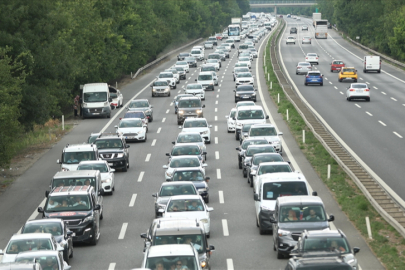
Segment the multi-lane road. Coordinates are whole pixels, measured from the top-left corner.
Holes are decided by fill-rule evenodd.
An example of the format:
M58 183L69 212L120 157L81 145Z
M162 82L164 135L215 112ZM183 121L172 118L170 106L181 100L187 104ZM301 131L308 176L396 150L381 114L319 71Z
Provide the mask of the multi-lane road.
M172 103L175 94L184 92L183 88L188 82L193 83L198 74L198 69L192 67L186 81L182 81L172 92L172 97L152 98L149 85L160 71L174 64L177 59L173 57L121 89L126 102L134 98L148 98L154 107L154 120L149 126L148 140L144 143L132 143L130 150L130 168L127 173L116 172L116 190L113 196L106 196L104 200L104 218L101 224L101 236L97 246L76 245L71 263L73 269L128 269L140 267L143 257L143 241L139 235L147 230L154 216L154 208L152 194L157 191L164 179L163 165L168 162L165 153L171 151L172 143L179 131ZM233 67L237 59L237 51L233 48L230 58L223 62L219 75L220 83L213 92L206 91L204 115L212 126L211 131L211 144L207 146L208 152L206 173L210 178L210 206L215 209L211 214L211 237L208 244L215 245L216 249L211 258L212 269L284 269L287 261L277 259L273 248L273 241L270 235L261 236L255 223L254 203L251 189L237 166L237 153L235 147L239 145L232 134L227 133L225 117L234 105L234 91L235 86L232 76ZM114 132L114 126L125 110L115 111L111 119L94 119L78 120L78 125L18 179L0 198L0 247L4 247L12 234L16 233L28 218L39 218L35 211L38 205L44 202L44 194L52 177L59 168L55 161L60 157L63 147L68 143L80 143L85 141L90 133L102 131ZM304 157L267 93L262 66L263 52L267 38L261 39L256 46L259 51L259 58L253 61L252 72L256 78L256 87L259 91L258 104L263 106L270 115L269 121L277 126L278 130L284 132L283 141L285 152L284 158L291 161L294 167L305 175L312 188L316 190L325 203L327 212L335 214L334 226L342 229L348 237L352 246L360 247L361 251L357 256L362 269L383 269L358 232L347 219L327 189ZM325 68L324 74L334 79L322 87L311 87L303 88L303 78L296 76L295 81L297 85L315 99L329 100L325 96L335 97L334 102L341 106L352 107L354 116L341 119L345 131L355 116L363 114L369 116L351 103L347 103L339 91L335 92L333 86L344 87L337 83L336 74L327 75L327 55L322 49L332 53L340 48L337 44L332 47L319 41L312 44L310 49L321 54L322 60L318 68ZM291 74L295 74L294 65L304 57L299 45L287 47L281 47L286 65ZM377 93L372 99L368 106L375 104L378 99ZM340 41L344 47L352 48L347 43ZM378 134L361 134L367 138ZM373 113L377 115L381 108L375 111L373 106ZM378 93L380 100L385 96ZM356 142L362 138L353 138ZM389 121L382 119L388 125Z

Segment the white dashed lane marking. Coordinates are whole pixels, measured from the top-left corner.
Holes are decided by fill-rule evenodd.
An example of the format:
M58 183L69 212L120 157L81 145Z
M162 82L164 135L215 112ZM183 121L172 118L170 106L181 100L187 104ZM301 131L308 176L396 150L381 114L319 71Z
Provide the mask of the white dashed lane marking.
M384 122L380 121L378 121L381 125L386 126L386 124Z
M370 116L374 116L372 114L366 111L366 113Z
M226 219L222 219L223 232L224 236L229 236L228 224Z
M141 171L139 176L137 182L142 182L143 177L145 172L143 171Z
M218 191L219 195L219 200L220 204L224 204L224 198L223 191Z
M217 179L221 179L221 170L219 169L217 169Z
M129 207L133 207L135 203L137 195L138 194L133 194L130 201L129 206Z
M155 138L152 142L151 146L155 146L156 142L156 140Z
M157 131L157 133L160 133L161 129L161 127L159 127Z
M393 133L400 138L403 138L401 135L394 131Z
M149 154L147 154L145 161L145 162L149 162L151 157L151 156L150 152Z
M123 238L124 240L125 235L128 225L128 223L123 223L120 233L118 237L118 239L122 240Z

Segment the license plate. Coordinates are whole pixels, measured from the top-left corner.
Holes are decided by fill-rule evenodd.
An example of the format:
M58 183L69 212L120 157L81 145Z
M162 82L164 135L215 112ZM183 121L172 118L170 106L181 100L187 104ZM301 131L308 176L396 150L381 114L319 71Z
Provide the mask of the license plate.
M101 114L99 113L92 113L95 115Z
M108 163L109 166L113 166L113 163Z
M363 93L363 90L356 90L357 93Z
M372 68L372 66L367 66L367 68Z
M313 82L317 82L317 80L316 79L312 79Z
M336 68L336 70L341 70L341 68Z
M249 97L250 96L245 96L242 98L248 99Z

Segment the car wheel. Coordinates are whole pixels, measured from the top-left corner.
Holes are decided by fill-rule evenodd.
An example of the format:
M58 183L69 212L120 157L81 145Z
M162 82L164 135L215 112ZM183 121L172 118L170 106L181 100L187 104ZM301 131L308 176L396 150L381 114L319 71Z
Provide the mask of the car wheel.
M354 82L357 82L357 79L355 79Z
M206 141L206 144L210 144L211 143L210 139L209 141Z
M261 235L263 235L267 232L261 228L259 224L259 234Z
M305 83L304 82L305 86L309 85L306 83Z
M74 252L73 247L71 250L71 255L70 253L69 258L73 258Z
M169 98L171 94L169 90L168 96Z
M351 98L349 97L346 99L349 101L351 101Z
M254 102L257 102L257 99L254 99Z
M240 159L238 159L238 168L241 169L242 169L242 163Z
M107 116L107 118L110 118L111 117L111 113L110 112Z
M155 96L152 91L152 97L156 97Z
M103 220L103 211L100 215L100 220Z
M333 70L332 69L329 71L333 73Z
M235 103L237 103L237 99L235 97Z
M339 82L342 82L342 79L338 79Z
M210 238L210 233L206 234L206 237L209 238Z
M320 86L323 86L323 83L320 83Z
M205 204L206 203L209 203L209 196L206 196L208 197L204 199Z
M94 246L97 245L98 240L97 237L96 231L93 227L92 234L93 236L90 241L90 245Z
M65 251L63 253L63 258L65 262L69 265L69 254L68 256L69 250Z
M122 171L124 172L127 172L127 168L128 169L126 165L123 169L122 167Z
M174 89L178 88L177 87L176 83L175 86L172 88Z
M253 187L253 179L250 179L250 187L254 188Z
M367 73L368 72L364 69L363 68L363 73Z
M242 171L242 173L244 178L248 177L247 176L247 172L244 168Z
M273 250L276 251L276 247L274 242L273 245Z
M145 133L145 139L142 141L145 142L147 141L147 135Z
M181 121L177 121L178 125L181 125Z
M367 102L370 102L371 99L369 98L368 97Z
M258 228L259 226L260 228L259 223L256 215L256 225Z
M279 252L277 252L277 259L282 259L285 257Z
M153 116L152 115L149 121L150 122L154 121L153 120Z
M235 139L238 140L239 140L239 132L238 134L235 130Z

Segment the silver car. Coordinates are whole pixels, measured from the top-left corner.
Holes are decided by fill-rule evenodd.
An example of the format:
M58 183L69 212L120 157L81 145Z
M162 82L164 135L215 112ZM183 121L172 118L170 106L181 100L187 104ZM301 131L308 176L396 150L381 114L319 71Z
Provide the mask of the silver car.
M197 83L193 83L191 84L187 84L185 91L185 94L192 94L192 95L200 97L203 100L205 100L205 91L202 85L202 84Z
M235 67L233 72L232 72L233 74L233 78L235 82L236 78L236 77L238 73L249 72L250 72L249 68L247 66L245 67Z
M150 85L152 88L152 97L159 96L170 96L170 87L169 83L166 80L160 79L155 81Z
M302 44L311 44L311 37L307 36L304 36L302 39Z
M369 102L370 100L370 90L369 86L365 83L352 83L347 89L346 94L346 98L349 102L350 101L353 99L364 99Z
M214 46L213 43L214 42L208 41L204 43L204 48L207 49L213 49Z
M310 63L306 62L299 62L297 65L296 69L296 73L297 75L300 74L307 74L308 71L312 71L312 65Z

